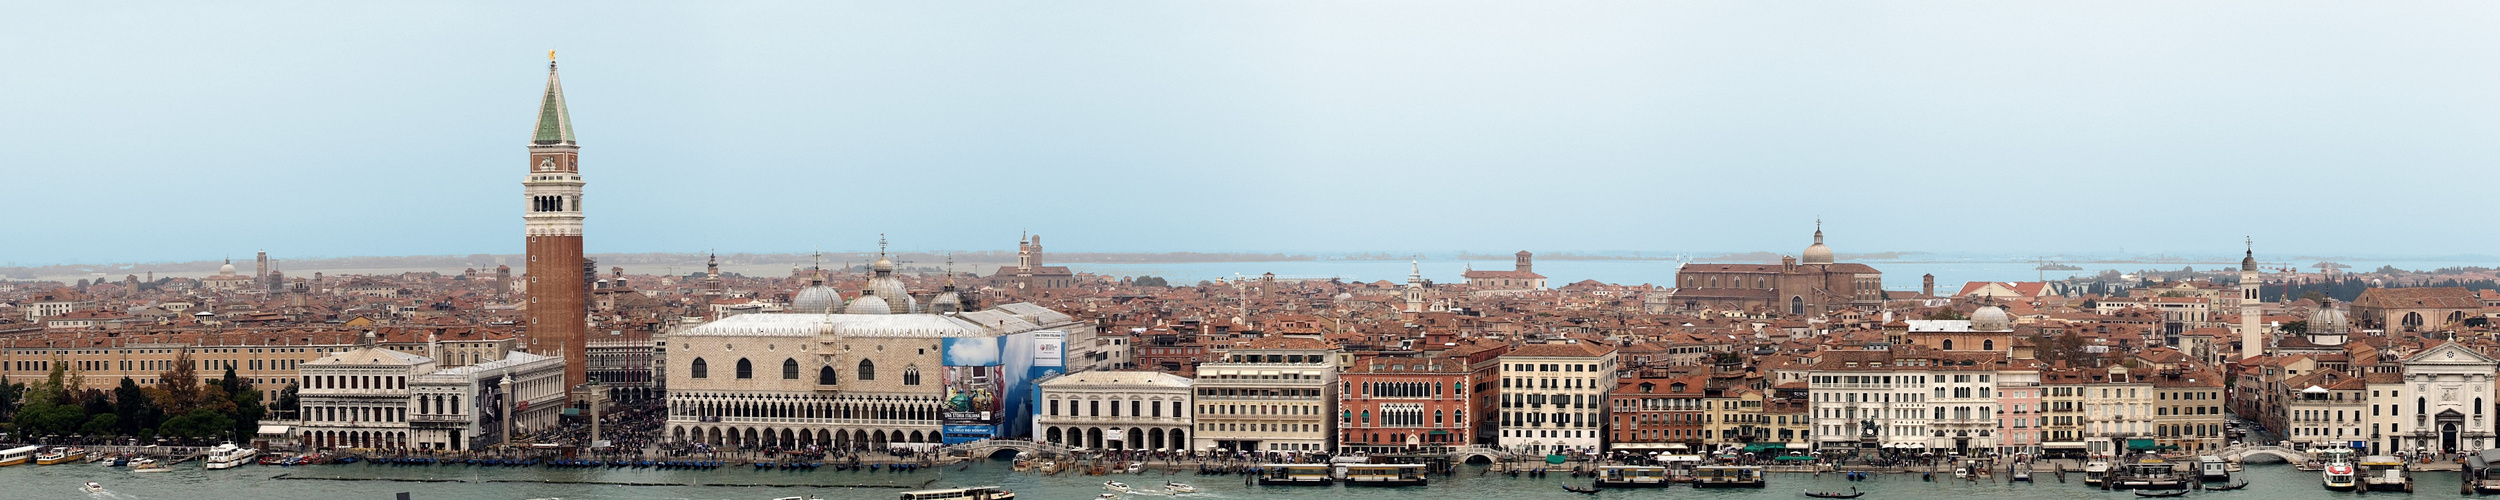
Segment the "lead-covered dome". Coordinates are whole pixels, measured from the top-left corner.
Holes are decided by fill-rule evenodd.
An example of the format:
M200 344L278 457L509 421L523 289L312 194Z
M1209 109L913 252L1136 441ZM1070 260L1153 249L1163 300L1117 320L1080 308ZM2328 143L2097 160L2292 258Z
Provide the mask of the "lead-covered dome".
M842 304L842 298L837 290L824 284L821 278L811 280L810 285L800 290L794 297L792 301L791 311L795 313L812 314L828 314L834 312L837 307Z
M1970 315L1971 327L1972 331L1991 332L2003 332L2012 330L2013 320L2010 314L1999 307L1993 306L1981 306Z

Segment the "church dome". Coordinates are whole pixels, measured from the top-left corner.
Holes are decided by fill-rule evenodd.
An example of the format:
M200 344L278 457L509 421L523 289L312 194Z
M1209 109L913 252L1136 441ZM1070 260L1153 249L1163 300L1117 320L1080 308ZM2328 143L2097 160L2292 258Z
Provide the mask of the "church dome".
M892 314L891 308L886 301L878 297L872 289L862 296L852 301L844 310L843 314Z
M793 299L791 311L795 313L812 314L826 314L834 312L837 306L842 303L842 299L838 291L831 287L824 285L821 280L811 280L811 284L798 292Z
M874 271L867 284L866 288L888 305L892 314L901 314L916 313L916 301L909 294L906 285L894 275L895 267L891 261L881 258L873 266Z
M1802 263L1807 265L1824 264L1834 264L1833 251L1823 243L1823 235L1819 227L1814 234L1814 242L1804 250L1802 257Z
M2254 271L2258 270L2257 263L2253 257L2253 250L2250 250L2241 262L2241 271Z
M2349 332L2349 321L2345 311L2335 308L2335 303L2330 299L2327 303L2322 305L2311 313L2307 321L2307 329L2310 334L2342 335Z
M958 292L950 286L934 297L930 306L930 312L937 313L961 312L963 308L961 298Z
M1981 306L1970 315L1971 327L1972 331L1991 332L2003 332L2012 330L2013 318L2001 308L1994 306Z
M229 262L221 266L219 273L225 276L234 276L237 272L236 267Z

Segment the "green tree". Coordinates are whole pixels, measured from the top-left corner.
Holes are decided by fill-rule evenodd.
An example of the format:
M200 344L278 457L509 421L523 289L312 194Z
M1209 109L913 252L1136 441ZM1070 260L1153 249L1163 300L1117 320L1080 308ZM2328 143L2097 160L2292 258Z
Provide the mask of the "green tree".
M111 413L94 414L79 430L79 434L91 436L109 436L121 434L117 416Z
M161 435L184 438L209 438L224 435L234 427L234 421L225 415L209 408L196 408L188 412L167 421L158 429Z
M153 430L164 418L163 413L147 395L147 391L130 378L125 377L113 392L114 406L113 412L117 415L117 422L121 427L122 434L130 436L142 436Z
M232 434L238 441L246 439L256 434L261 419L265 416L267 411L262 402L261 394L248 379L238 377L232 365L227 365L219 387L225 392L232 405Z

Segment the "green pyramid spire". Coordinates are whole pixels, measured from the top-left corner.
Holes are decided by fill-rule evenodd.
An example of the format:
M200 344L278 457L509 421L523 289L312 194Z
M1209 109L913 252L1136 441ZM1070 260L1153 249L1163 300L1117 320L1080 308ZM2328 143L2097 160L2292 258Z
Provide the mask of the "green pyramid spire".
M550 59L550 73L538 120L533 143L543 145L564 144L569 145L575 143L575 137L556 71L556 63Z

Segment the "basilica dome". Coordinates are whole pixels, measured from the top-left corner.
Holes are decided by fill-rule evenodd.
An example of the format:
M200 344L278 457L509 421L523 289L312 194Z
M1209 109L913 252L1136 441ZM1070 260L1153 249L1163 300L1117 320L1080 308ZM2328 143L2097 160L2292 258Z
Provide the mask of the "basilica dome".
M1975 331L1986 332L2003 332L2012 330L2013 318L2000 307L1992 306L1981 306L1970 315L1971 329Z
M825 285L821 279L812 279L810 285L800 290L794 297L792 301L791 312L806 314L830 314L842 303L842 299L838 291L831 287Z
M872 289L862 296L854 300L843 310L843 314L893 314L888 302L878 297Z

